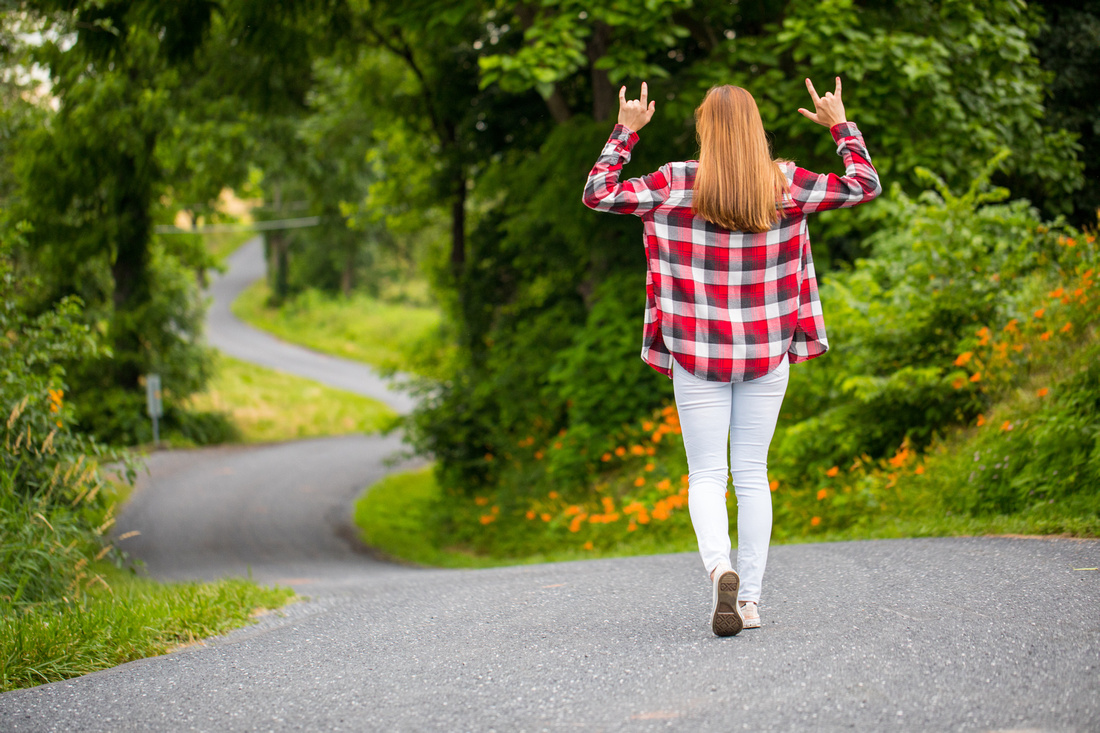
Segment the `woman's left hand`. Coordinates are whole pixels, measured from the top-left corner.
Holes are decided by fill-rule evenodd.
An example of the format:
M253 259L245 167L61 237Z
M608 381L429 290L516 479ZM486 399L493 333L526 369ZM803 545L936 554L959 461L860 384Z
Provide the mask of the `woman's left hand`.
M622 86L619 93L619 100L620 104L618 116L618 123L633 131L637 132L650 121L655 111L655 101L651 102L647 101L648 89L647 85L644 81L641 86L640 99L627 101L626 96L626 86Z

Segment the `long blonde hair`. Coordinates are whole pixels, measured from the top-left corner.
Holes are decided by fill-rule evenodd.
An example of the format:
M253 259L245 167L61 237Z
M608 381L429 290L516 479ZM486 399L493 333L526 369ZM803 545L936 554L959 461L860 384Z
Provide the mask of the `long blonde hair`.
M695 112L696 130L700 148L699 163L695 178L692 208L695 214L712 223L728 229L751 232L768 231L779 219L778 201L783 194L789 192L789 184L777 161L773 160L757 104L749 91L739 87L724 85L711 89Z

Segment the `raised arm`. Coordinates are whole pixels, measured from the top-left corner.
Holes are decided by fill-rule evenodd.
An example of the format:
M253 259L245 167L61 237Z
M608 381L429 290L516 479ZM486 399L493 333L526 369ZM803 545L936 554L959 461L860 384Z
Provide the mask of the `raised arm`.
M800 168L796 168L791 187L791 194L797 206L805 213L853 206L872 200L882 191L879 177L872 163L862 135L855 123L847 121L842 99L842 82L837 76L835 91L826 93L825 97L818 97L811 81L807 79L806 84L815 108L813 113L800 107L799 112L811 120L828 128L838 145L837 152L843 157L846 175L819 174Z
M626 96L626 86L622 87L619 94L620 104L618 122L587 179L583 197L584 204L592 209L614 213L642 215L655 208L665 201L669 194L668 166L648 175L619 182L621 167L630 161L632 147L638 142L637 131L650 121L655 110L655 103L647 100L647 85L642 83L640 99L627 101Z

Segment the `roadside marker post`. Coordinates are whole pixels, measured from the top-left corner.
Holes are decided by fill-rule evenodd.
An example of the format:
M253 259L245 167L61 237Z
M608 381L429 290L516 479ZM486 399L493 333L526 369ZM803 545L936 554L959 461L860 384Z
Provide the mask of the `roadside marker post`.
M145 379L148 415L152 418L154 447L159 446L159 418L163 416L163 408L161 394L161 382L159 374L148 374Z

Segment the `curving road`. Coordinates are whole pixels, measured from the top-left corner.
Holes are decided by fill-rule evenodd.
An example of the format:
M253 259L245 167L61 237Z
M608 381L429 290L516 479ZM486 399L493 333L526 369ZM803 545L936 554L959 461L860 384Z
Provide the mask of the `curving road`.
M156 577L175 579L247 574L294 587L309 598L237 632L161 657L143 660L73 680L0 695L0 731L291 730L406 731L668 730L691 731L1100 731L1100 571L1100 542L1025 538L950 538L778 546L772 549L760 630L721 640L708 631L709 589L695 555L686 554L464 571L407 568L375 560L354 539L348 509L356 493L393 467L385 459L400 449L397 437L354 436L274 445L156 453L119 521L117 531L140 530L127 547Z
M282 341L243 322L231 312L230 306L239 294L251 284L265 275L265 263L262 237L257 236L238 248L226 261L228 271L212 280L210 288L212 300L207 317L207 340L213 346L236 358L308 378L330 386L383 401L401 414L412 410L415 402L409 395L393 387L370 368L360 363L333 357Z

